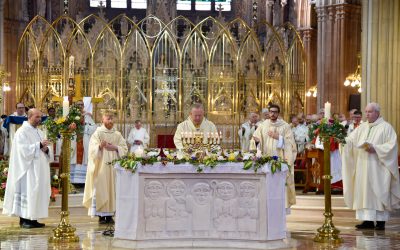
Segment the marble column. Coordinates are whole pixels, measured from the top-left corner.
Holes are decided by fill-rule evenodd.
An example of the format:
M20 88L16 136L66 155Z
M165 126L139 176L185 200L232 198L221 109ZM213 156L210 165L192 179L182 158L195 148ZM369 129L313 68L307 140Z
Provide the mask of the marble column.
M362 39L362 82L363 86L362 99L362 104L363 108L368 102L376 102L380 104L381 108L381 113L385 120L392 124L399 134L400 126L400 64L400 1L386 0L365 0L363 3L362 16L363 14L362 23L363 30Z

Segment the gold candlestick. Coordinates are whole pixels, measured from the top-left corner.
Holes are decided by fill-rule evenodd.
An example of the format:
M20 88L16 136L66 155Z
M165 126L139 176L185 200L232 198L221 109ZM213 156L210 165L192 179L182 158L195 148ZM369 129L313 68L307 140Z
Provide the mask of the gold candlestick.
M68 196L69 190L70 167L70 163L71 141L69 138L71 138L71 132L62 132L61 134L63 139L62 150L62 165L60 177L61 177L62 192L62 196L61 219L59 225L53 231L54 235L49 238L49 243L64 243L79 242L79 237L75 233L76 229L69 224Z
M332 180L330 165L330 144L329 140L324 140L323 144L324 146L324 177L323 175L324 183L325 207L324 218L325 216L325 221L323 225L317 230L318 232L314 239L315 242L324 243L342 243L343 239L339 235L340 231L335 227L332 220L333 214L332 215L331 196L331 178ZM323 138L320 139L323 140Z

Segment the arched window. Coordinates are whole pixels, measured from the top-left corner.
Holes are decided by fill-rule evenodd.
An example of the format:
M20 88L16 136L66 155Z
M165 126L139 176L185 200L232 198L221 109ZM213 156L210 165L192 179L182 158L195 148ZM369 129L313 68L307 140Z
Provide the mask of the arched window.
M127 8L127 0L111 0L111 8Z
M209 0L196 0L195 3L195 10L200 11L210 11L211 9L211 1Z
M101 5L105 7L106 7L106 0L90 0L90 7L99 7Z
M212 7L212 4L215 4L215 10L218 11L220 7L221 9L222 7L222 11L231 11L231 4L232 0L216 0L213 2L210 0L177 0L177 10L192 10L192 3L194 3L195 9L193 10L200 11L211 11Z
M147 9L147 0L131 0L131 8L134 9Z
M215 3L215 8L218 12L220 6L222 9L222 11L231 11L231 0L216 0Z
M191 0L177 0L177 10L191 10Z

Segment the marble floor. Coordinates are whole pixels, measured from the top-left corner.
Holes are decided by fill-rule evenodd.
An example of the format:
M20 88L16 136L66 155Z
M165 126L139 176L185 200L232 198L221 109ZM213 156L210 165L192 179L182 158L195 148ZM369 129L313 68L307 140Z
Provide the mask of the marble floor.
M316 243L312 240L317 228L321 225L323 220L321 214L321 219L316 218L298 217L292 215L288 217L288 228L290 237L281 246L268 248L291 249L378 249L382 250L391 249L400 249L400 216L396 213L392 219L387 225L386 230L382 232L371 230L358 231L354 230L354 226L357 222L353 219L345 218L334 218L334 222L336 227L341 230L341 235L344 239L344 243L336 246ZM52 234L52 230L58 223L58 218L51 218L44 220L46 227L41 229L20 229L18 225L19 219L0 215L0 249L7 249L88 249L124 249L116 247L117 241L110 237L101 235L107 227L98 224L97 219L92 219L86 216L71 216L71 224L77 228L77 234L80 238L80 242L73 244L48 244L48 237ZM195 249L193 248L167 248L163 247L162 249ZM228 248L215 248L200 248L203 249L233 249L232 247ZM122 246L129 246L129 244L123 243ZM237 249L250 249L248 248L234 248Z

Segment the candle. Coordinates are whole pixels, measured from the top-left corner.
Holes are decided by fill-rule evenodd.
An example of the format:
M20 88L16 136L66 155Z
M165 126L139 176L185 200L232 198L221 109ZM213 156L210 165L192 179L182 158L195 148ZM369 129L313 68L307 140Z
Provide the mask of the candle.
M68 96L65 96L63 102L63 117L67 117L67 116L69 113L69 103Z
M324 114L326 114L323 116L327 119L330 119L331 117L331 103L327 102L325 104Z
M222 133L220 130L219 134L219 136L217 131L216 135L217 139L217 144L220 144L222 135Z
M144 151L142 147L140 145L134 152L135 156L138 157L142 157L144 153Z
M256 151L257 148L256 147L255 141L253 138L250 140L249 151Z

